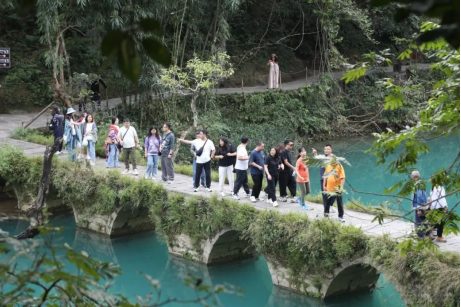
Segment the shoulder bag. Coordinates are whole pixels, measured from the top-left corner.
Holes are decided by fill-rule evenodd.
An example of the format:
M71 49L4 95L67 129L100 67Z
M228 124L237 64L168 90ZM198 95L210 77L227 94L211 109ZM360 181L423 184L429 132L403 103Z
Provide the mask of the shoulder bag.
M124 138L130 129L132 127L129 127L122 137L122 142ZM119 143L121 142L117 143L117 147L120 151L122 149L122 145Z
M203 153L204 148L208 140L209 139L207 139L204 144L201 148L197 150L196 155L198 157L200 157Z

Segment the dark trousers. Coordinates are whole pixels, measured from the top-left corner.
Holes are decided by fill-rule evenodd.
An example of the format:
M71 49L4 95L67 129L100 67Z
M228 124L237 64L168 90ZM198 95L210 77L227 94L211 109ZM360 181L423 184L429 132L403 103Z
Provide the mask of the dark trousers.
M246 194L250 194L250 190L249 188L248 181L247 170L240 170L236 169L236 180L234 186L234 194L238 194L239 191L242 186Z
M283 197L287 197L287 186L289 190L292 197L296 196L296 183L295 179L292 175L292 172L280 172L280 196Z
M267 186L265 190L268 195L269 199L273 200L271 201L276 201L276 186L279 179L278 176L272 176L271 174L272 180L267 179Z
M200 178L203 170L205 173L206 188L210 188L211 184L211 161L209 161L205 163L196 163L196 168L194 184L194 188L199 188Z
M252 191L251 196L253 196L258 199L261 191L263 178L263 174L251 174L251 175L253 182L253 187Z
M338 216L339 218L343 218L344 213L343 206L343 202L342 195L338 195L340 196L335 196L327 197L327 201L325 206L324 207L324 213L329 213L329 210L330 208L335 202L336 201L338 209Z
M137 169L136 160L136 151L135 147L130 147L132 148L123 148L123 153L124 157L125 167L128 171L129 169L129 158L131 155L131 161L133 169Z
M415 227L417 230L417 235L421 238L426 235L427 236L431 234L431 233L430 229L429 231L427 225L424 224L425 218L425 211L422 211L423 214L420 216L418 216L418 210L415 210ZM443 229L442 227L442 231L443 233Z
M442 237L443 235L444 222L443 220L439 222L439 223L434 226L435 227L437 231L437 235L438 237ZM441 213L445 213L447 209L448 208L440 208L435 210L441 211Z
M324 209L326 207L327 203L328 196L327 195L323 193L324 189L324 180L322 180L324 179L320 180L320 184L322 193L322 197Z
M54 134L54 141L55 143L57 138L61 138L61 140L63 136L62 131L63 130L59 130L60 131L55 131ZM62 139L57 150L59 152L63 151L62 150L63 144L63 142ZM55 129L58 130L57 128Z

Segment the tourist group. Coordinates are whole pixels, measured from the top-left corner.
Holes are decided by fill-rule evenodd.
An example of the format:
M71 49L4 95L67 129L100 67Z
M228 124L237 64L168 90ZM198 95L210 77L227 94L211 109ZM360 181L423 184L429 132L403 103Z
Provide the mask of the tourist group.
M284 143L270 148L269 153L265 155L265 144L257 141L255 147L249 154L247 147L250 138L242 135L239 145L235 148L226 137L221 137L217 146L209 139L207 130L203 129L196 132L194 140L179 139L179 142L190 145L190 151L193 158L193 188L196 193L201 189L211 192L211 160L217 158L219 167L219 196L226 196L224 189L226 178L230 188L229 194L234 200L239 200L239 191L243 188L245 197L249 198L251 202L265 201L261 194L264 174L268 183L264 191L268 197L267 202L276 208L280 202L297 202L303 209L309 210L304 198L311 192L307 162L307 152L305 148L299 148L297 158L293 161L292 154L294 142L288 138ZM173 184L175 177L173 159L176 140L168 121L162 125L162 137L157 126L150 126L142 147L136 130L130 123L129 119L125 117L123 125L120 129L118 117L113 117L104 144L107 168L119 168L119 153L123 151L125 169L122 174L139 175L136 163L136 149L144 150L144 154L148 161L145 179L157 179L158 168L160 158L162 169L161 182ZM59 107L54 106L50 129L54 131L55 139L59 138L63 139L57 154L61 153L63 143L67 147L70 162L84 157L82 148L87 147L86 159L90 160L91 165L95 165L95 145L97 141L97 127L91 114L84 113L83 117L77 120L73 117L76 113L73 108L68 108L65 116L60 113ZM333 206L336 202L338 209L338 221L345 222L342 193L346 178L344 168L332 152L332 146L328 143L324 148L324 155L319 155L316 150L312 149L313 156L326 161L320 171L320 179L325 217L335 210ZM418 183L420 179L419 172L415 171L410 176L415 182L415 190L412 203L415 214L415 225L419 230L424 223L426 210L447 211L444 188L433 183L431 197L433 201L429 201L425 191ZM443 231L443 223L436 225L438 242L446 242L442 235ZM428 236L435 239L431 233L423 229L418 231L418 237ZM250 192L248 181L248 168L253 181L253 187ZM275 196L277 184L279 187L280 197ZM298 186L301 196L296 196ZM132 165L132 172L130 172L130 161ZM291 195L289 199L287 189Z

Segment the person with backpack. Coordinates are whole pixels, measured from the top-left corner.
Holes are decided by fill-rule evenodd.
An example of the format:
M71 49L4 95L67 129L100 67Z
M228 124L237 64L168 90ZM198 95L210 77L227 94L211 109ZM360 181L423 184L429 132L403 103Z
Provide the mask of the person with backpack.
M180 142L191 145L192 143L197 149L196 154L197 158L196 163L196 169L194 185L194 192L198 192L199 190L200 177L203 169L205 171L206 185L206 191L211 192L211 160L215 154L215 147L212 141L207 138L207 130L202 129L199 134L200 138L190 141L182 139L179 139Z
M58 138L62 138L60 144L56 153L56 155L58 155L62 154L63 141L62 140L63 136L64 128L63 124L64 116L61 112L59 106L55 105L53 105L52 110L52 118L49 125L49 129L53 131L54 139L55 143Z
M145 139L145 156L148 161L147 168L145 176L145 179L151 179L155 180L157 176L159 160L159 155L161 142L157 126L151 126L148 131L147 135Z
M124 123L124 127L121 128L118 135L120 139L120 143L123 147L123 152L125 164L125 170L122 175L130 174L129 163L130 156L131 156L131 160L133 171L133 175L137 176L139 173L137 169L136 160L136 148L141 149L141 148L137 134L136 129L130 125L130 120L127 118L125 118Z

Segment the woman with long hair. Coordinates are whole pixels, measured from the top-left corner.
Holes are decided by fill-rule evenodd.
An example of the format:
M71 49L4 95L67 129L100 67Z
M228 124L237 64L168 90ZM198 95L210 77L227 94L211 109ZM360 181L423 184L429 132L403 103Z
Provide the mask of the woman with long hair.
M275 188L277 184L279 176L279 170L284 168L283 164L280 158L279 153L274 147L270 149L269 155L266 158L264 168L266 174L267 180L267 186L266 193L268 194L268 198L267 202L271 204L275 207L279 206L278 205L276 195L276 190Z
M97 132L98 130L93 117L91 114L87 114L87 115L84 122L82 125L83 144L87 142L87 148L88 154L90 158L90 164L94 166L95 164L95 160L96 156L95 147L97 140Z
M156 125L150 127L147 133L145 140L145 156L148 161L147 168L145 176L145 179L150 179L151 177L154 181L156 179L158 171L159 157L159 149L161 144L161 140L159 134L157 126Z
M233 166L236 154L235 148L231 145L226 137L222 137L219 141L219 145L215 153L214 158L218 159L219 171L219 188L220 196L223 197L225 196L224 190L224 186L226 175L228 179L230 190L231 188L230 194L233 195L234 179L233 170Z
M440 214L436 214L436 218L440 220L436 223L435 228L437 231L437 236L436 241L446 243L447 241L443 236L444 220L444 216L448 209L447 202L445 196L446 195L444 187L436 183L435 178L431 178L431 183L432 187L430 197L430 210L436 210L440 212ZM433 240L433 235L431 234L428 236Z
M111 120L112 124L109 128L109 132L106 138L105 146L106 154L106 168L118 168L119 164L119 156L120 152L119 145L121 140L118 135L119 133L119 126L118 128L119 119L114 116Z
M56 142L56 139L60 138L62 139L63 138L64 128L63 124L64 116L61 112L59 106L55 105L53 105L52 110L52 118L50 123L50 127L52 127L54 136L54 142ZM62 154L63 141L61 140L60 144L56 153L57 155Z
M68 151L68 158L70 162L76 161L76 153L77 143L79 139L79 124L75 122L74 117L75 110L72 108L68 108L66 113L65 120L65 127L64 132L63 139Z
M310 194L309 171L305 161L307 153L304 147L298 150L299 153L296 164L296 180L301 192L301 196L297 198L298 202L302 207L303 209L307 210L308 208L305 202L306 195Z
M269 74L268 89L275 89L279 87L279 68L277 56L274 54L272 54L268 62L268 66L270 67Z

